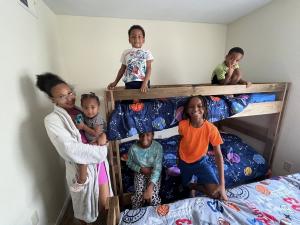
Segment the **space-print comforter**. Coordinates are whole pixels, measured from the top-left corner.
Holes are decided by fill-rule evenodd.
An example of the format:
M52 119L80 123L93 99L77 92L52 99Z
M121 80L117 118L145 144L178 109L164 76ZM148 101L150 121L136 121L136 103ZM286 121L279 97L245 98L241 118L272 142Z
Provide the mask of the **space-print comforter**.
M186 97L178 97L174 98L152 100L148 100L130 105L127 101L117 103L115 109L109 117L107 134L109 140L117 140L133 136L137 134L152 131L158 131L177 126L182 117L184 106L188 98ZM209 96L205 97L207 103L208 115L208 120L211 122L216 122L224 119L243 111L246 106L251 102L271 101L276 99L274 94L253 94L251 95L241 95L234 97L222 96L224 97L217 97Z
M243 142L242 139L235 135L227 133L220 133L224 142L221 146L224 162L224 174L226 187L231 187L255 181L266 178L267 173L269 169L268 164L265 160L262 155L257 152L250 146ZM176 176L177 169L178 154L177 154L179 143L179 135L164 139L155 139L163 146L163 168L161 182L161 197L164 202L168 202L180 199L184 196L180 187L181 182L180 175ZM126 192L133 192L134 190L133 179L134 175L132 170L128 168L125 162L127 158L127 152L134 141L131 141L120 144L120 149L122 172L123 187ZM208 150L208 162L214 169L216 174L218 174L213 152Z
M274 224L287 225L291 224L296 225L300 225L300 173L283 177L276 177L258 182L240 186L226 191L229 198L229 202L224 202L204 197L193 198L182 200L177 202L156 207L147 207L134 210L126 210L121 213L121 217L119 225L172 225L238 225L246 224L251 225L270 225Z

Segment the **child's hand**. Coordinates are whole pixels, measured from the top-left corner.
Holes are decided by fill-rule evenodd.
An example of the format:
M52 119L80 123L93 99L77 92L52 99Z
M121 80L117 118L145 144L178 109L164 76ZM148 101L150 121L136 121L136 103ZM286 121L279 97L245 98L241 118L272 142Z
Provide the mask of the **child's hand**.
M252 82L248 81L246 83L246 88L250 87L252 84Z
M228 198L226 194L225 187L221 185L219 185L219 186L212 195L212 197L217 198L221 200L228 201Z
M114 89L114 87L118 84L115 82L113 82L109 84L107 88L110 90Z
M151 201L151 200L153 193L153 188L154 184L151 182L148 186L143 195L143 197L146 201L150 203Z
M141 167L140 172L146 176L150 176L152 172L152 167Z
M140 89L141 92L146 93L148 90L147 82L146 84L144 83L143 83Z
M229 68L227 74L230 78L231 77L235 69L234 65L229 65Z
M83 130L85 125L85 124L81 121L80 123L76 123L75 126L78 128L76 129Z
M100 134L98 140L97 141L98 145L102 146L106 144L107 142L106 134L105 133L101 133L103 134Z

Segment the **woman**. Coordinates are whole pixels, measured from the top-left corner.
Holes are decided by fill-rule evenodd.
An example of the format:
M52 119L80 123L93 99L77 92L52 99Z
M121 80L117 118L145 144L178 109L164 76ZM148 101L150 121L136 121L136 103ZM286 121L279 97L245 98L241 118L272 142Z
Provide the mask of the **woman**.
M45 92L54 104L54 111L45 117L45 126L50 139L60 156L65 160L66 170L66 177L69 188L76 180L77 164L88 164L88 179L85 183L83 190L79 192L70 192L72 200L75 218L79 219L82 224L94 222L97 218L99 213L99 208L103 208L108 197L113 195L110 184L108 163L106 158L107 156L107 147L87 144L87 141L84 133L78 130L74 122L73 122L77 114L81 113L75 105L76 96L68 84L56 75L48 73L37 76L37 86L41 91ZM103 166L97 166L101 161Z

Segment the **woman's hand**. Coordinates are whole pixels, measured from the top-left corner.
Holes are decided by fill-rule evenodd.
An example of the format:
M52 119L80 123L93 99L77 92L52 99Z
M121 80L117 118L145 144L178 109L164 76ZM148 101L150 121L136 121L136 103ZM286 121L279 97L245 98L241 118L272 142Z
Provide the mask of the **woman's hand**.
M151 201L152 196L153 192L154 185L151 181L150 183L145 191L143 195L143 197L145 200L146 201L150 203Z
M85 126L85 125L81 120L81 122L77 124L76 122L75 126L76 126L78 130L83 130Z
M148 176L150 176L152 172L152 167L141 167L140 171L143 175Z

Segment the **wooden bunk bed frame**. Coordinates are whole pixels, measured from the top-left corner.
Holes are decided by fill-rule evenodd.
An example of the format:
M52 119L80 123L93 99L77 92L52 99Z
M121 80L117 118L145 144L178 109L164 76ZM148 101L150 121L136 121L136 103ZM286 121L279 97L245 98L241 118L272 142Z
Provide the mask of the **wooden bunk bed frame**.
M272 102L252 103L247 106L243 111L223 121L218 122L217 126L221 129L225 127L232 129L263 142L265 146L263 154L271 168L272 164L281 124L282 117L284 112L290 83L284 82L276 83L256 83L247 88L246 85L212 85L208 84L178 85L158 85L152 86L147 93L141 93L140 90L128 89L124 89L124 87L118 87L113 90L109 90L105 91L105 105L107 122L112 111L114 110L116 101L138 99L152 99L185 96L194 96L201 95L205 96L216 95L241 94L256 93L276 93L276 100ZM116 196L109 199L108 204L108 217L107 224L114 225L118 223L120 215L120 206L124 205L130 201L130 196L123 192L120 155L119 152L119 145L120 141L110 141L108 156L110 167L110 172L113 191ZM268 115L272 115L272 122L268 128L240 120L232 119L241 117L261 115Z

